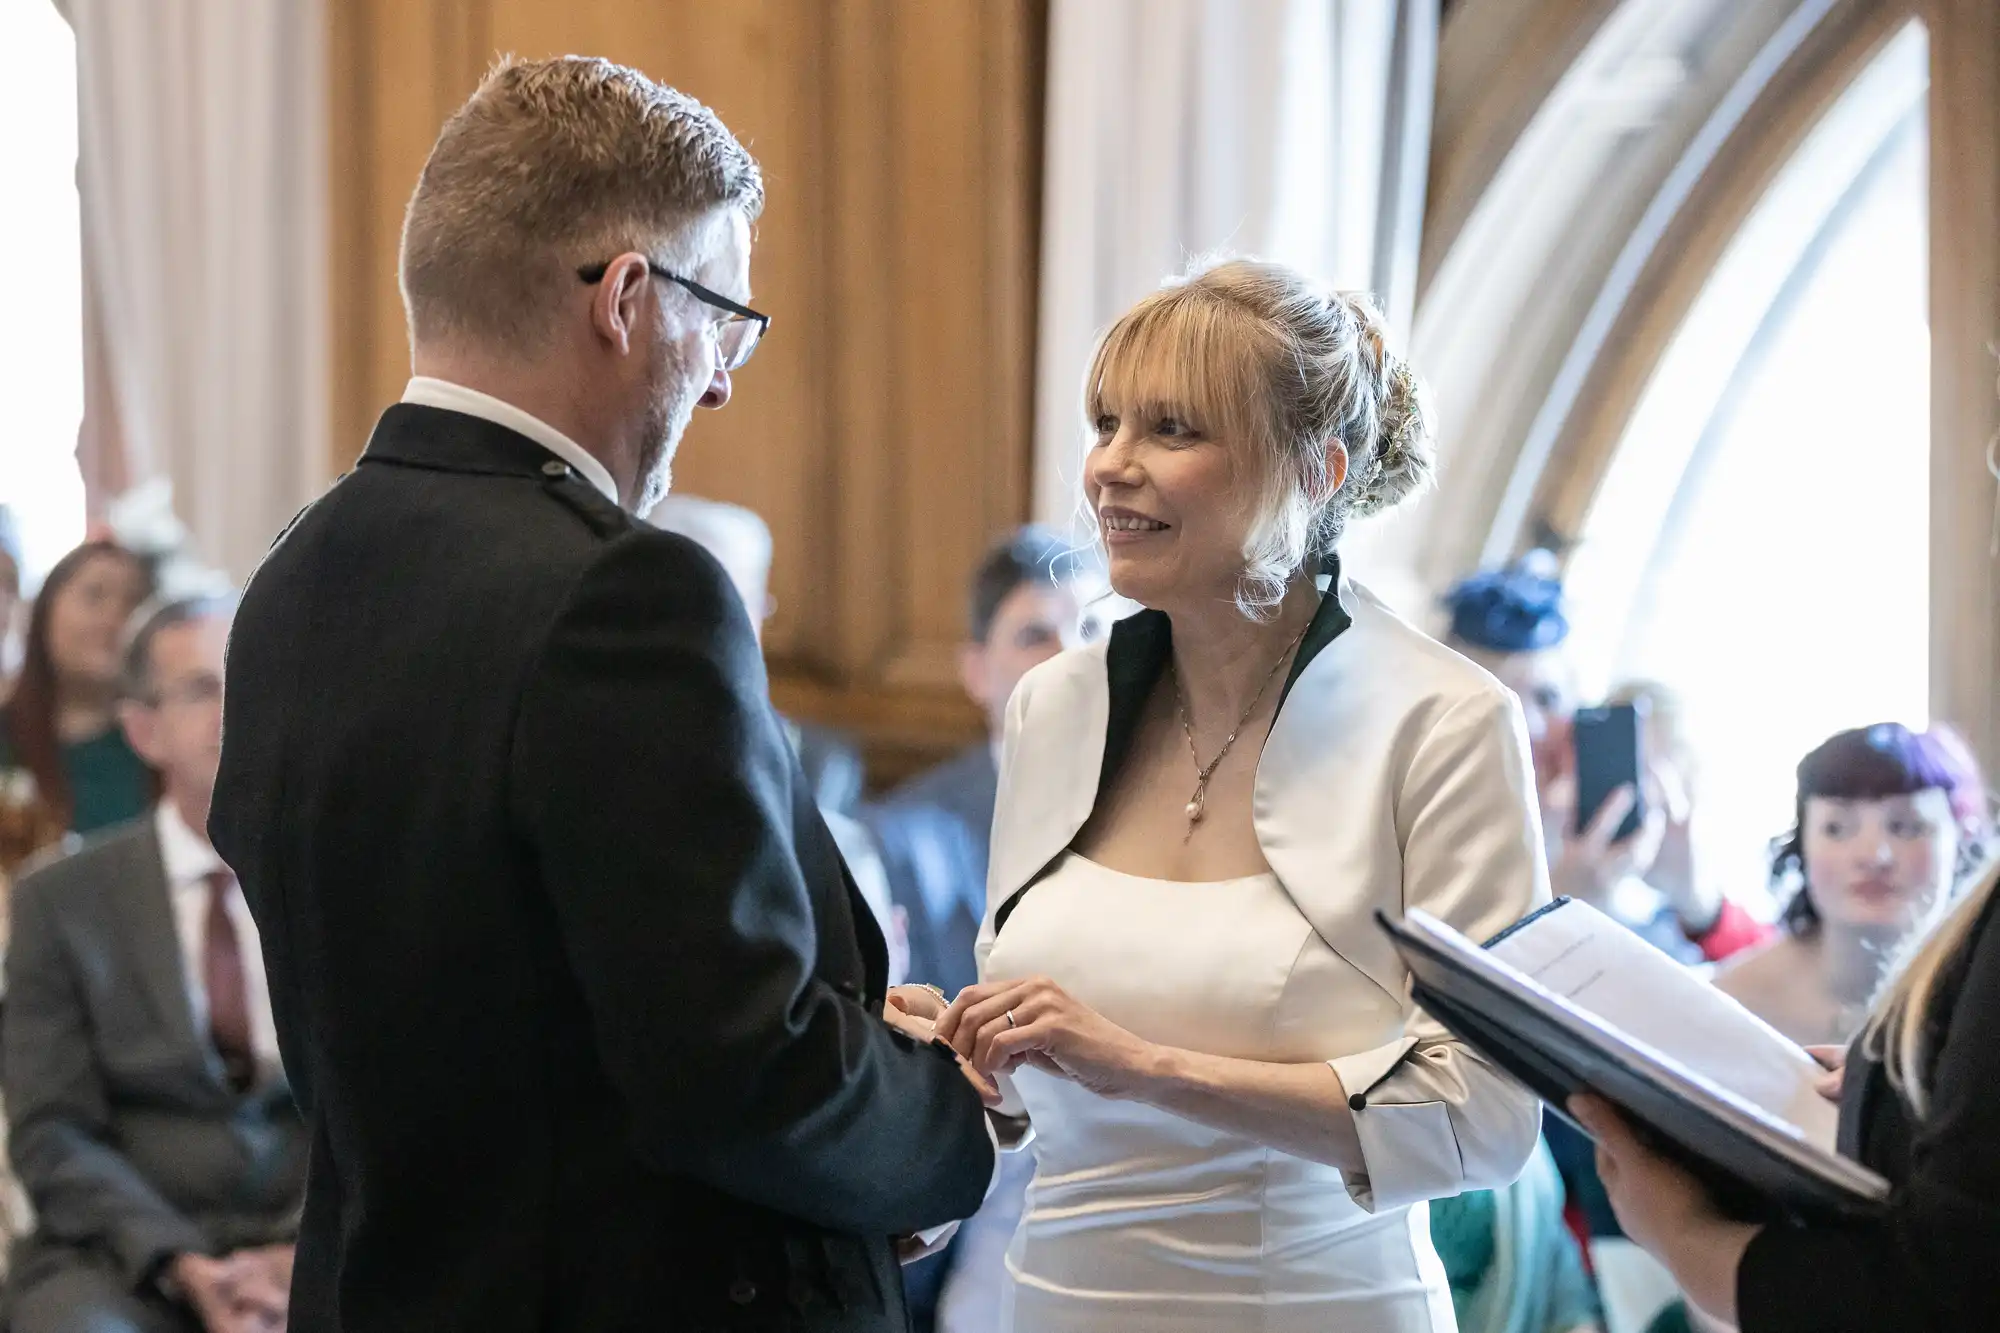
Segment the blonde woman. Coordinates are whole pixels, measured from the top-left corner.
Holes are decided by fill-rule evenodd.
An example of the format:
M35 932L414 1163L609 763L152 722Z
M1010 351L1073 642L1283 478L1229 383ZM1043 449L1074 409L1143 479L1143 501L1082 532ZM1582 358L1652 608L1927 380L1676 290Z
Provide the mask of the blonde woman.
M2000 1259L2000 929L1993 925L2000 859L1979 875L1963 901L1927 935L1884 991L1846 1061L1840 1132L1841 1150L1886 1176L1895 1188L1887 1214L1873 1223L1838 1227L1750 1226L1724 1218L1695 1179L1643 1145L1608 1104L1581 1097L1573 1108L1599 1142L1599 1167L1626 1232L1666 1264L1696 1306L1747 1333L1954 1333L1994 1327L1993 1272Z
M983 1069L1012 1075L1035 1132L1035 1181L1008 1255L1002 1326L1039 1333L1126 1328L1187 1333L1345 1329L1417 1333L1453 1329L1452 1302L1428 1233L1425 1200L1512 1180L1536 1143L1537 1104L1409 1005L1406 975L1372 918L1421 906L1476 936L1501 928L1548 897L1523 718L1510 692L1479 668L1405 624L1341 572L1335 551L1348 518L1392 506L1428 477L1428 427L1418 384L1369 305L1270 264L1234 260L1202 271L1145 299L1108 331L1089 375L1086 407L1096 432L1084 479L1116 592L1148 608L1117 624L1107 642L1064 654L1031 672L1013 694L1005 729L980 975L941 1019L938 1031Z

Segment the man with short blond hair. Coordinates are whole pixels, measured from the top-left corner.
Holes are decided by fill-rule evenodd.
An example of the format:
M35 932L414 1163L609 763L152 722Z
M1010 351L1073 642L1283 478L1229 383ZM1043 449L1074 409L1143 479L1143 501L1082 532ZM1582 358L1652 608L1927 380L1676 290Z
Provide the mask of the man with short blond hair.
M710 111L683 95L602 60L503 63L443 129L408 210L402 268L416 374L350 474L291 525L251 582L231 641L224 752L210 831L249 895L262 931L279 1036L314 1141L288 1326L296 1333L419 1329L514 1333L665 1328L877 1333L906 1326L895 1242L973 1212L994 1172L982 1081L925 1038L936 997L914 989L885 1022L885 945L844 868L769 702L755 632L723 570L695 543L637 520L665 491L675 449L694 406L721 407L769 321L749 306L750 226L763 204L758 166Z

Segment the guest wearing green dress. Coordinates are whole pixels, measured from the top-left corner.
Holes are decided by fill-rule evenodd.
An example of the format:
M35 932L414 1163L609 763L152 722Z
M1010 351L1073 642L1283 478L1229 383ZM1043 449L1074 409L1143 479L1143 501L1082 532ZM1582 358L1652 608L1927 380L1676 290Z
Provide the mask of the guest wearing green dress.
M1461 1333L1597 1333L1600 1327L1596 1298L1576 1240L1564 1222L1564 1187L1545 1143L1540 1143L1518 1181L1502 1190L1473 1192L1431 1202L1431 1234L1446 1271Z
M117 720L122 637L128 619L150 592L148 569L137 557L114 543L87 542L59 561L46 578L30 617L19 680L0 714L0 823L12 837L0 838L0 871L8 870L65 833L87 834L143 815L152 801L152 775L128 744Z

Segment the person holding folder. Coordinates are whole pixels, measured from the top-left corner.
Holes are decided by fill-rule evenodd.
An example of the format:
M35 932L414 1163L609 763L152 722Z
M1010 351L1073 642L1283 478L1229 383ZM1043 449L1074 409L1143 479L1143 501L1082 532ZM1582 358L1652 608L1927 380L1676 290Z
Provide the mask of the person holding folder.
M1976 880L1961 903L1918 944L1882 994L1847 1059L1841 1092L1840 1150L1889 1179L1894 1190L1884 1211L1872 1221L1836 1225L1748 1224L1727 1217L1693 1176L1646 1144L1608 1103L1592 1095L1573 1099L1570 1110L1598 1141L1599 1168L1624 1230L1669 1268L1693 1304L1748 1333L1840 1333L1894 1329L1901 1333L1949 1333L1993 1327L1992 1269L2000 1256L2000 929L1993 926L2000 861L1995 859Z

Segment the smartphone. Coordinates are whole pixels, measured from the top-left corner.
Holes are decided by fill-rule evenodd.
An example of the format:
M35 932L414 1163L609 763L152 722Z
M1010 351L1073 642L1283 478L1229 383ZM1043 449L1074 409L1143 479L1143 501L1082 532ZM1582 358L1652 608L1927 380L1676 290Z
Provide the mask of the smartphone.
M1614 835L1613 842L1621 842L1639 832L1645 817L1642 766L1644 716L1641 704L1623 703L1579 710L1573 721L1576 787L1575 832L1582 834L1614 791L1629 784L1636 796L1631 811Z

